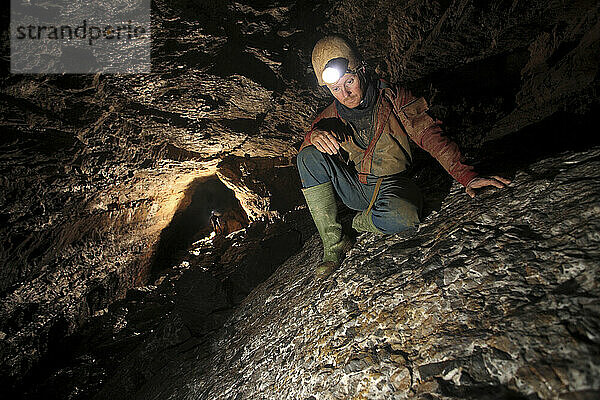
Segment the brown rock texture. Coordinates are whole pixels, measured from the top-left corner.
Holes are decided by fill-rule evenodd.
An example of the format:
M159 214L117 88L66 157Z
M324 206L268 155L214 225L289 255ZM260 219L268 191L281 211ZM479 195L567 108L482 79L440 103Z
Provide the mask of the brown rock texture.
M217 177L234 192L249 218L253 220L260 218L272 219L279 218L286 212L303 202L299 188L301 186L296 166L288 157L242 157L228 156L217 165Z
M3 267L0 271L0 341L0 376L10 382L25 375L50 349L53 338L74 333L86 319L126 293L127 289L146 284L156 244L176 213L186 206L195 182L216 175L218 162L227 156L255 158L259 169L284 164L291 166L290 158L317 101L304 89L289 90L281 86L282 48L289 40L275 42L278 53L258 47L270 42L287 22L290 6L263 12L233 4L198 9L191 2L172 5L159 0L153 22L153 73L144 75L76 75L56 76L3 74L0 95L3 131L0 148L3 165L0 177L0 257ZM260 173L269 182L255 184L227 181L241 199L252 197L254 204L244 203L251 219L295 207L289 179L285 179L287 190L280 189L268 170ZM244 34L233 25L239 18L263 25L267 31ZM221 12L235 32L217 32L211 22ZM274 200L276 208L268 209Z
M312 45L325 34L342 33L355 43L371 67L386 79L402 84L428 99L433 116L444 121L446 131L482 173L500 172L518 177L521 201L530 205L531 215L505 197L496 206L518 210L526 221L490 211L486 219L505 218L511 222L481 234L509 248L516 242L519 256L531 257L541 250L526 247L529 231L519 226L533 226L533 243L549 247L547 234L570 224L571 191L550 190L562 167L574 174L570 165L592 165L589 149L600 144L597 128L600 45L599 4L593 1L414 0L400 1L225 1L157 0L153 2L152 73L135 75L13 75L8 73L9 40L5 30L0 42L6 56L1 58L0 95L0 386L20 390L25 382L35 382L39 370L64 347L63 339L77 336L90 318L104 316L108 307L133 288L145 287L172 264L162 265L156 252L175 253L209 228L200 224L176 245L163 241L178 216L185 215L198 184L219 178L232 191L254 226L285 221L304 236L288 243L304 243L309 216L298 208L303 204L293 158L314 115L332 99L316 86L309 63ZM510 275L527 296L507 301L528 316L536 313L524 306L538 292L557 297L555 317L524 318L522 328L556 326L556 336L531 338L527 348L515 344L516 330L506 337L479 330L471 348L457 347L456 357L443 349L435 356L436 342L414 327L429 358L420 358L404 348L387 349L391 365L399 367L388 380L396 392L460 398L462 387L481 385L482 393L470 388L463 396L481 399L488 385L502 396L593 398L598 387L590 372L595 371L595 337L588 334L598 325L595 286L579 277L577 268L562 272L545 266L579 257L581 269L598 258L581 238L561 243L550 260L523 259L522 273ZM426 211L443 213L466 230L479 229L479 215L471 203L446 199L452 181L428 155L415 148L415 177L426 195ZM480 297L462 292L468 299L457 305L481 317L481 324L501 324ZM503 355L507 371L474 376L468 366ZM443 266L454 272L471 247L448 247ZM212 390L204 379L216 379L215 371L202 369L197 385L207 392L235 398L233 390L220 391L218 380ZM290 369L290 382L281 380L278 385L307 384L306 395L317 391L318 381ZM434 228L441 236L455 231L443 218L430 216L437 222L419 229L429 239ZM404 240L401 236L366 240L361 248L380 249L383 259L389 250L379 245ZM238 386L252 374L257 378L263 371L246 369L234 390L262 397L261 390ZM434 289L425 277L408 282L419 296ZM348 396L355 382L345 377L339 389L328 389L332 396ZM245 256L218 246L230 269ZM446 302L459 283L438 288L431 295ZM268 275L266 271L236 295L235 305ZM237 365L229 353L210 354L216 365ZM387 396L372 388L373 376L360 387L365 397ZM475 259L460 272L466 286L479 265ZM381 357L371 353L347 368L358 370ZM558 362L536 365L545 350L550 357L558 346ZM359 289L352 279L339 277L332 293L341 295L341 282ZM500 296L489 277L489 286L475 286L484 293ZM578 315L570 302L584 296L580 308L593 310ZM299 262L297 278L304 282L309 264ZM598 236L594 223L590 223L586 241ZM582 197L573 190L582 203L595 198L592 190ZM342 321L334 313L344 308L329 308L331 321ZM373 297L374 316L385 313ZM404 266L404 256L419 257L399 252L395 262ZM560 348L563 344L574 360L569 364ZM590 182L583 174L577 178L586 189ZM501 256L490 248L481 258ZM248 251L259 255L260 239ZM227 329L237 330L235 318L226 323ZM471 332L467 323L456 340ZM412 264L416 276L428 272ZM458 323L447 316L446 322L455 330ZM314 281L305 283L320 297ZM413 322L438 327L435 317L429 322ZM138 393L141 383L124 393ZM468 215L471 222L463 222L457 215ZM258 312L253 323L265 323ZM310 325L319 318L312 315L305 322ZM543 225L546 217L557 226ZM275 315L265 316L277 326ZM311 373L321 373L314 363Z
M471 201L457 183L439 211L433 213L414 231L391 236L362 234L340 268L325 281L315 280L311 275L322 254L317 234L308 241L301 252L287 260L268 280L256 288L207 343L174 360L140 390L135 399L236 399L240 398L299 399L465 399L592 399L600 395L599 335L600 329L598 272L600 204L600 148L581 153L568 153L532 164L527 171L519 172L509 189L485 193Z

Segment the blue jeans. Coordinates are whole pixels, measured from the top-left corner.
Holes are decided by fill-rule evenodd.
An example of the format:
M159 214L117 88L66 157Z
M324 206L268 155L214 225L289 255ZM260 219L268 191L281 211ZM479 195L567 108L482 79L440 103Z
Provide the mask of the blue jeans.
M355 168L344 163L338 156L334 156L321 152L311 145L299 152L297 156L297 165L302 183L304 188L310 187L331 181L337 193L345 205L354 210L362 211L367 209L371 201L378 177L374 176L367 176L367 185L360 182ZM384 177L372 209L372 221L377 228L384 233L389 234L397 233L415 225L419 220L419 215L422 205L422 196L420 190L405 172Z

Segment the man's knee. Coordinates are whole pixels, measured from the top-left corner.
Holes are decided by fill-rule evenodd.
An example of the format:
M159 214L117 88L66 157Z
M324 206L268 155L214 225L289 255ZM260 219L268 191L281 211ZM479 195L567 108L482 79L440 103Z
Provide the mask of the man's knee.
M297 155L297 167L300 173L301 177L305 177L309 175L320 174L326 170L326 161L324 156L314 145L310 145L301 150Z
M375 226L385 234L394 234L415 226L419 223L419 214L418 207L404 199L397 198L387 202L386 204L373 210L373 222Z
M303 188L314 186L331 180L330 176L329 167L323 154L312 145L307 147L306 147L299 152L297 156L297 165Z
M298 165L308 166L323 162L323 157L322 153L313 145L310 145L301 150L297 155L297 161Z

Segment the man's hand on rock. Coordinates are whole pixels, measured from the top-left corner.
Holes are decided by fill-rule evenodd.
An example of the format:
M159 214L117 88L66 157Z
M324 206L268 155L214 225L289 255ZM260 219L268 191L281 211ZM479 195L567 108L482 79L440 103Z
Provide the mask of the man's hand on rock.
M312 133L310 137L310 142L320 151L332 155L336 154L339 150L340 145L334 136L329 132L321 130L315 129Z
M488 186L493 186L499 188L503 188L507 185L511 183L511 181L505 178L498 176L494 176L490 177L479 177L475 178L469 182L465 189L466 193L472 198L475 197L476 193L474 189L476 189Z

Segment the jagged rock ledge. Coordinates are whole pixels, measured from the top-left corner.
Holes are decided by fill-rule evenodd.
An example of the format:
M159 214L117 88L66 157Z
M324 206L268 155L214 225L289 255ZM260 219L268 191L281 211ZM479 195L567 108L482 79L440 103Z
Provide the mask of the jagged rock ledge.
M340 269L324 282L315 281L310 274L321 254L317 235L313 236L299 253L286 261L269 279L252 292L211 340L193 349L171 350L169 361L134 397L141 399L364 399L368 398L579 399L596 399L600 394L600 308L599 295L600 147L581 153L566 153L534 163L517 174L508 190L486 192L471 201L456 184L439 212L432 213L415 231L393 236L362 235ZM120 399L117 385L103 392Z

